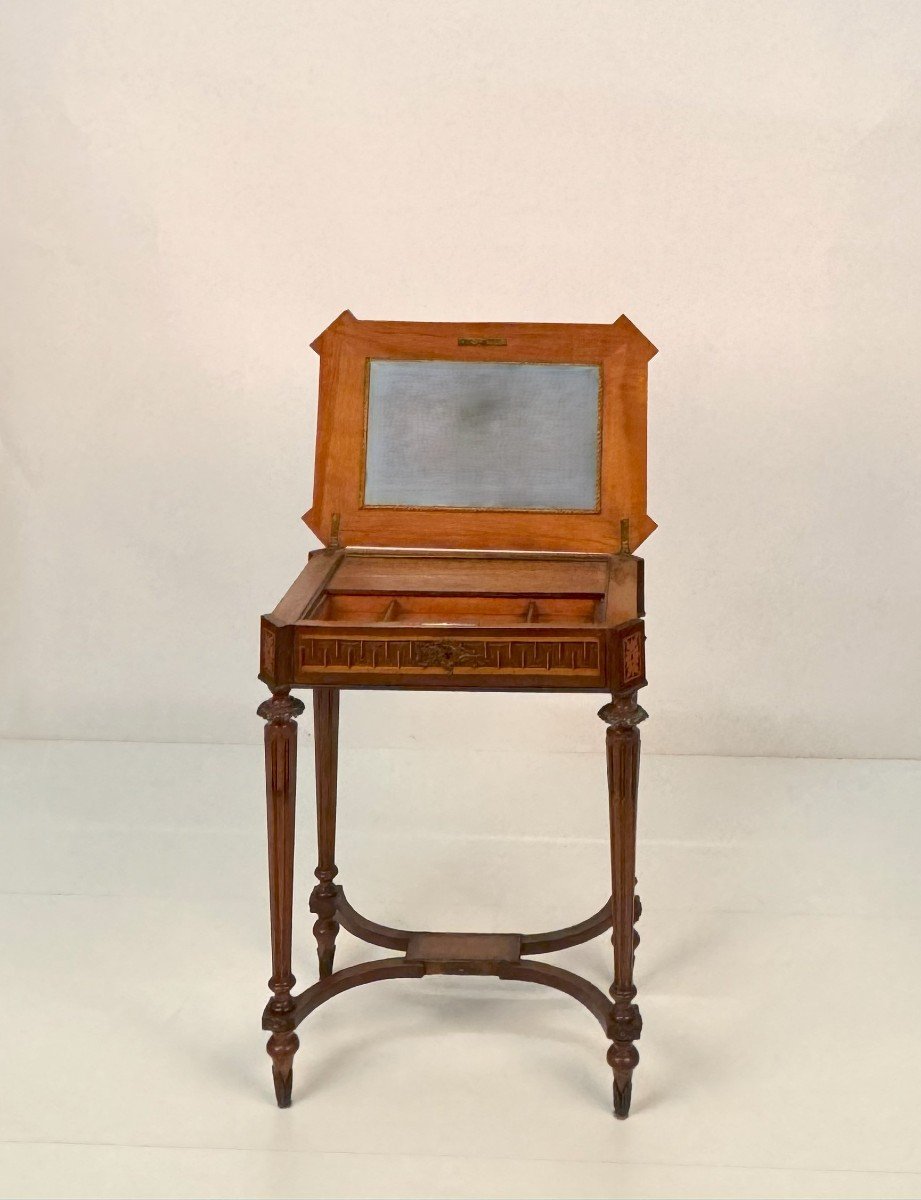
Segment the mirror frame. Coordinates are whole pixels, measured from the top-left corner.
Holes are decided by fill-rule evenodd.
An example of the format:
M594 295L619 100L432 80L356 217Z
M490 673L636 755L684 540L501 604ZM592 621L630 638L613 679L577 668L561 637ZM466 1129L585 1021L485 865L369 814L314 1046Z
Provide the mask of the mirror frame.
M313 507L302 518L325 545L462 549L609 552L632 551L656 528L646 511L647 365L657 348L623 315L611 325L388 322L361 321L345 310L311 345L321 358ZM371 359L580 364L599 366L601 381L601 459L600 508L595 511L568 511L400 506L366 506L363 502L368 366Z

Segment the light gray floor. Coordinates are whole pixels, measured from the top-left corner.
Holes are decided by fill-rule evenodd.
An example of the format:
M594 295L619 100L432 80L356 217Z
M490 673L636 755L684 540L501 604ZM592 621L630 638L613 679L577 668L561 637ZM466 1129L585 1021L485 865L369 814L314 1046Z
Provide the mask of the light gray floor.
M630 1121L612 1120L605 1038L574 1000L530 985L452 978L380 983L338 998L302 1025L292 1110L275 1109L259 1020L269 971L261 753L257 747L25 742L0 745L3 810L0 1191L7 1196L575 1196L917 1197L921 1192L921 891L919 863L921 763L646 757L641 785L639 998L646 1023ZM340 876L356 906L382 922L437 928L532 929L575 922L599 906L608 888L603 755L364 750L345 754L340 787ZM310 743L302 743L295 971L303 985L315 972L306 901L313 856ZM607 985L611 948L603 938L558 958ZM377 953L341 934L339 965Z

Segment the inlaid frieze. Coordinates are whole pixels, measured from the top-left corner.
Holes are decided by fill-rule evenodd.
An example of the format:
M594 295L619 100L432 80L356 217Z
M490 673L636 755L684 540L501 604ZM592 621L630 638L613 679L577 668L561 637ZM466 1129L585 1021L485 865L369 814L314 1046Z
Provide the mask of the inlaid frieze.
M560 673L597 675L601 666L599 641L589 638L473 638L453 639L330 637L303 633L297 639L297 663L300 673L313 670L379 672L383 673L428 671L450 673L486 672L516 674Z

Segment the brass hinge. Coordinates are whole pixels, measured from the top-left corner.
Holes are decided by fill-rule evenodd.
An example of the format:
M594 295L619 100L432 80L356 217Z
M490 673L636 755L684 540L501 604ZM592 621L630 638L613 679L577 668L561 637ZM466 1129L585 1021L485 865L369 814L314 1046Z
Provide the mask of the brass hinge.
M331 524L331 533L329 545L330 549L336 549L340 548L339 530L340 526L340 513L332 513Z
M621 541L619 553L622 555L630 555L629 534L629 518L623 518L620 522L620 535Z

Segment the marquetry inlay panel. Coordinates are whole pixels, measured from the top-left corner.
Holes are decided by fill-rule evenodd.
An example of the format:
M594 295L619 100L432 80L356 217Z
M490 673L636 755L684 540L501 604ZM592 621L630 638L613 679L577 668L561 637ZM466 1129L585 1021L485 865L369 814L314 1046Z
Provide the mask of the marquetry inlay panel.
M623 665L623 673L624 683L642 677L644 671L643 658L643 632L638 630L625 637L622 643Z
M274 630L267 625L263 625L261 632L261 669L265 674L270 676L274 674L275 668L276 646L276 636Z
M384 673L429 671L451 673L489 672L513 675L524 674L555 673L597 675L600 669L601 655L598 641L590 638L474 638L452 639L320 637L302 633L297 640L296 660L299 673L315 670L378 672Z

